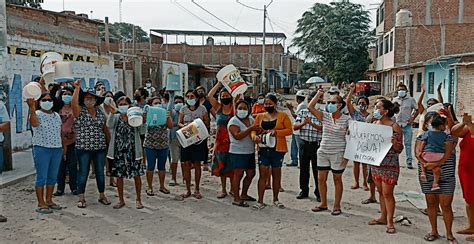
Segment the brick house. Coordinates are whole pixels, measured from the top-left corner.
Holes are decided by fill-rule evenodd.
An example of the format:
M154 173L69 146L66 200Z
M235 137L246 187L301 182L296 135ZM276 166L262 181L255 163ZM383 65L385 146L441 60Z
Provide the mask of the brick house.
M474 52L474 6L462 0L385 0L378 6L376 21L377 48L376 69L378 78L382 83L382 93L387 94L395 91L398 83L403 83L407 85L412 96L418 99L421 91L421 87L424 82L428 97L436 96L436 92L431 92L442 82L442 92L445 101L449 101L456 105L460 103L455 99L465 99L464 96L456 95L460 86L457 82L462 81L466 82L465 78L461 77L465 72L459 73L457 64L462 61L463 57L468 56Z

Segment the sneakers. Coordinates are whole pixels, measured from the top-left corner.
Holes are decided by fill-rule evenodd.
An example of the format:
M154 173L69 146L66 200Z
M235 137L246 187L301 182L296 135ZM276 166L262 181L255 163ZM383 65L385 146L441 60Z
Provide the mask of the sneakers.
M297 195L296 199L304 199L308 198L308 193L300 192L298 196Z

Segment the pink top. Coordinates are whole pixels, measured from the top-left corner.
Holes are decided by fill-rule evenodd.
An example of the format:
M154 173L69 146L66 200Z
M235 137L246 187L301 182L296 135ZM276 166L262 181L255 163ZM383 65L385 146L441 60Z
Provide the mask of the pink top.
M70 107L68 108L64 107L60 110L59 114L62 120L61 135L63 142L63 146L67 146L72 144L76 142L76 132L74 126L75 120L72 109Z

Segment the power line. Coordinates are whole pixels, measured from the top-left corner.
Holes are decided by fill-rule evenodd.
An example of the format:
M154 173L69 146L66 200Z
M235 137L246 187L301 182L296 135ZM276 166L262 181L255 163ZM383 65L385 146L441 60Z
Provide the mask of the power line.
M262 9L254 7L251 6L243 3L238 0L235 1L240 4L241 4L241 5L250 9L256 10L259 11L264 11L264 9Z
M191 0L192 2L193 3L203 10L217 19L226 25L235 30L238 32L242 32L241 31L237 29L228 23L211 12L196 2L194 1L196 0Z
M182 5L176 0L170 0L170 2L174 4L181 9L190 15L198 19L202 22L214 28L214 29L221 30L221 31L223 30L215 26L203 19L186 8Z

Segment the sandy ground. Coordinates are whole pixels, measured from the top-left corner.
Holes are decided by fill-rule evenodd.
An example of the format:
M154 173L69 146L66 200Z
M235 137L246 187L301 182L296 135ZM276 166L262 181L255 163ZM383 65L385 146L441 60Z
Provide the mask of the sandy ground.
M170 187L171 195L159 194L153 197L142 195L145 209L135 210L133 181L126 181L126 199L127 207L116 211L110 206L104 206L98 203L95 180L89 180L87 191L88 206L85 210L74 207L78 198L69 193L54 200L66 208L51 215L41 215L34 212L36 202L33 190L33 178L1 190L1 212L9 218L7 223L0 224L0 243L27 243L99 242L103 243L132 242L159 242L163 241L182 242L207 242L212 241L239 242L309 242L358 243L362 242L379 243L383 242L394 243L424 243L422 238L429 229L428 219L408 202L397 203L396 214L407 216L413 223L412 227L397 226L398 233L394 235L385 234L385 226L368 226L366 222L378 215L378 204L363 205L359 203L369 195L362 190L349 190L350 186L353 182L351 163L344 175L345 190L343 198L343 214L337 217L331 216L329 212L314 213L309 210L317 204L314 198L303 200L294 199L298 192L298 168L283 167L283 185L285 192L280 194L280 199L288 208L281 210L271 205L271 191L266 192L265 202L271 206L260 211L231 206L231 197L219 201L216 197L219 187L219 179L204 173L202 185L203 200L190 198L184 201L176 201L175 197L184 191L184 185ZM402 169L397 191L419 190L418 181L414 170ZM454 229L458 229L466 222L463 206L462 195L458 186L456 191L454 207L456 211ZM112 202L117 202L115 189L107 186L106 193ZM256 197L256 178L251 187L251 195ZM329 184L330 207L333 199L333 187ZM444 227L440 224L440 233L444 234Z
M185 190L181 180L179 186L167 188L173 192L169 195L158 194L153 197L146 196L144 186L142 197L145 208L141 210L135 209L135 195L133 180L125 182L126 207L117 211L110 206L104 206L97 202L97 190L95 180L89 180L86 192L88 206L85 210L76 207L78 197L73 195L67 190L65 195L54 199L65 208L50 215L42 215L35 213L36 199L34 192L34 176L0 191L0 212L8 217L8 223L0 223L0 243L71 243L82 242L86 243L173 242L279 242L368 243L425 243L423 237L430 229L428 218L407 202L397 203L395 215L407 216L414 224L409 227L397 225L397 234L389 235L385 233L385 226L368 226L366 222L378 216L379 204L362 205L361 201L367 198L369 194L361 189L351 191L350 187L353 183L352 164L350 162L344 176L343 215L331 216L329 212L314 213L309 210L317 204L312 194L310 199L299 200L295 198L299 191L299 169L295 167L284 167L282 183L285 192L280 193L280 201L286 205L286 209L279 209L272 206L272 191L266 191L265 202L270 206L260 211L232 206L232 198L218 199L216 197L220 189L220 179L203 172L201 191L205 197L200 200L190 198L183 201L176 200L177 196ZM402 168L398 186L394 188L396 192L411 191L420 191L416 170ZM458 185L456 189L454 205L455 215L454 230L461 228L466 222L462 194ZM115 187L106 187L106 193L113 204L117 202ZM328 181L329 191L329 205L331 209L334 196L331 176ZM257 177L251 185L250 195L256 197ZM439 217L439 230L442 236L445 232L441 217ZM158 188L158 177L155 176L154 189ZM401 159L401 166L405 165L403 153ZM465 237L457 236L462 244ZM289 152L286 156L286 162L290 161ZM446 238L437 242L446 242Z

